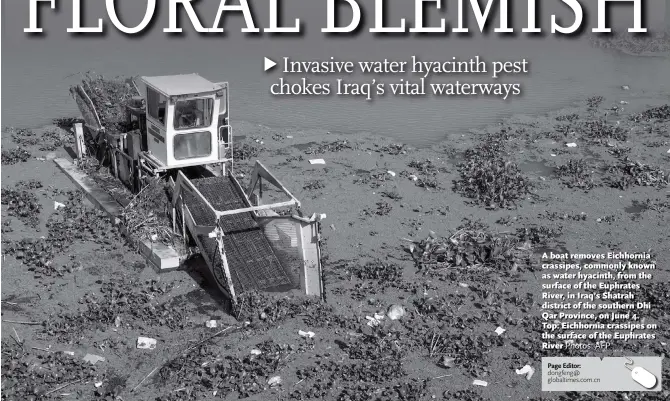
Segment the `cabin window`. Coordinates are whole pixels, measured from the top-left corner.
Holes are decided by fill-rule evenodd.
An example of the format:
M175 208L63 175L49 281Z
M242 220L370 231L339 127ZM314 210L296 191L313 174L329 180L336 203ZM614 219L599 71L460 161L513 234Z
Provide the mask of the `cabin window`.
M174 158L177 160L182 160L186 159L210 156L212 151L211 144L211 133L206 131L201 132L189 133L175 135L173 140L174 154Z
M149 116L154 119L165 125L165 121L167 102L167 98L163 95L156 91L151 88L147 87L147 111Z
M214 102L212 98L201 98L197 99L180 100L176 102L175 110L174 129L187 129L202 128L211 126L212 120Z

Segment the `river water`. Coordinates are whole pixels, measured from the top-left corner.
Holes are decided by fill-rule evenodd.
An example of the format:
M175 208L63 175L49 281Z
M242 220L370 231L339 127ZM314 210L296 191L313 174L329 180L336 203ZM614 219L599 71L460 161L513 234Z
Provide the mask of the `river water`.
M76 106L67 89L81 78L77 73L91 71L107 76L176 74L195 72L213 81L229 81L232 118L275 127L318 128L341 132L371 132L391 137L418 146L436 144L448 133L497 122L508 115L541 113L564 106L594 94L612 95L621 92L621 85L629 85L634 92L667 97L670 92L670 60L666 58L639 58L591 48L584 36L576 39L555 36L502 38L494 34L462 38L453 35L437 37L375 37L365 32L354 38L326 38L319 30L325 23L325 1L285 0L287 12L306 22L305 36L292 38L246 37L239 33L244 21L238 17L230 17L225 29L230 31L225 37L201 37L190 31L180 37L171 37L161 31L167 24L166 10L159 9L156 24L149 33L141 37L126 37L115 31L106 16L102 2L87 2L85 25L92 25L95 18L103 18L108 32L104 37L72 37L65 32L71 23L71 10L64 3L55 14L43 5L42 23L47 34L42 37L27 37L22 30L28 23L28 1L7 0L2 3L2 122L4 126L33 127L45 124L57 117L78 115ZM370 102L360 98L326 97L272 97L268 88L281 77L281 59L286 56L296 60L323 60L332 57L357 61L390 59L406 61L415 55L425 60L467 59L478 55L487 61L527 59L531 73L500 78L501 83L521 83L524 95L503 100L495 97L379 97ZM364 83L374 78L391 83L410 76L310 76L310 80L334 83L337 78ZM129 24L141 20L145 2L116 1ZM656 8L649 9L649 26L663 24L664 5L659 1ZM210 24L219 1L202 0L202 19ZM497 82L481 76L454 75L439 82ZM267 73L263 72L263 56L280 62L279 66ZM264 26L268 11L252 0L258 10L257 25ZM631 17L624 12L614 13L615 24L629 25ZM393 9L389 18L405 16L412 21L410 8L405 10ZM565 8L555 4L556 10L549 7L541 21L548 20L550 11L559 14ZM286 75L288 81L297 82L300 77ZM549 22L541 22L548 32ZM469 26L478 30L473 19Z

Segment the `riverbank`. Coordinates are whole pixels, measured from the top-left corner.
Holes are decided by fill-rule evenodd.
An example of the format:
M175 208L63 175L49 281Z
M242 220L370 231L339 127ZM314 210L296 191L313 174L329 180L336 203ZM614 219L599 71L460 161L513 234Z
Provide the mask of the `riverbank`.
M654 57L667 58L670 54L670 33L666 32L650 33L645 36L636 36L632 34L623 34L608 36L595 36L591 38L591 42L594 47L604 49L621 52L627 55L638 57Z
M26 399L72 383L54 394L69 393L69 399L103 399L120 395L124 400L229 399L432 399L458 400L541 399L540 357L549 353L541 348L539 260L542 252L652 251L659 267L640 297L656 298L655 312L646 318L665 327L670 321L668 290L670 251L668 166L670 162L670 112L663 107L668 98L648 98L633 87L610 99L591 98L575 106L540 116L516 116L493 126L451 135L433 148L418 149L370 134L349 135L319 130L279 129L242 122L233 124L237 150L236 174L245 174L257 158L271 170L302 203L305 213L327 213L323 228L327 301L325 305L280 295L250 295L236 318L222 312L222 302L206 271L196 268L157 276L94 212L80 208L77 196L62 192L74 188L49 159L68 155L62 148L66 138L57 126L22 132L3 132L3 198L20 200L3 207L3 319L37 324L4 323L2 329L3 345L12 355L3 354L3 382L17 399ZM648 355L668 354L668 336L659 330L657 339L639 346L631 343L616 344L616 349ZM485 247L473 237L504 245L502 257L492 259L477 252ZM379 319L391 304L401 306L405 314L399 320ZM154 337L159 343L154 350L136 349L138 336ZM16 164L5 164L5 153L23 140L25 152L14 152ZM528 380L514 371L527 363L538 371ZM51 363L62 374L55 378L39 368ZM81 359L88 353L106 358L93 365ZM433 258L440 246L451 251L454 257ZM644 394L646 400L665 399L666 393ZM606 393L598 399L619 400L622 394ZM473 380L485 380L488 386L473 386ZM217 320L217 328L205 327L209 320ZM452 238L466 246L454 249ZM308 163L322 157L326 165ZM315 333L303 338L298 330ZM627 400L642 399L631 392Z

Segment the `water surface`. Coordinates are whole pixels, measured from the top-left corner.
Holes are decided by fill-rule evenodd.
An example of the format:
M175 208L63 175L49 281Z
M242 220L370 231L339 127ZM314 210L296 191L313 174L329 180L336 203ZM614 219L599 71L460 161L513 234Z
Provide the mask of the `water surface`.
M45 37L29 38L22 31L28 20L28 3L23 0L3 0L2 124L20 127L35 127L49 122L56 117L78 115L76 106L67 89L80 79L80 72L92 71L108 76L131 75L158 75L196 72L213 81L230 81L232 118L276 127L319 128L341 132L371 132L388 136L415 146L431 145L443 139L445 134L497 122L508 115L543 113L595 94L614 95L620 93L622 85L630 85L634 92L652 95L670 93L670 60L666 58L640 58L592 49L585 39L558 38L551 35L540 38L529 38L520 34L515 38L506 38L493 34L463 38L452 35L429 37L375 37L365 32L353 38L326 38L319 30L325 22L325 2L308 2L304 0L285 0L286 13L302 19L306 24L304 37L291 38L247 37L240 33L243 20L234 16L226 19L226 36L201 37L186 28L184 36L172 37L161 31L167 24L166 7L159 8L155 25L149 33L141 37L127 37L114 30L104 12L103 2L87 1L85 25L92 25L95 18L103 18L108 32L104 37L73 37L65 31L72 24L68 1L61 4L58 13L42 8ZM501 82L522 84L524 95L504 101L494 97L379 97L372 101L337 97L271 97L268 87L282 76L281 70L263 73L263 56L280 61L283 56L301 60L336 58L355 60L411 59L414 54L424 60L467 59L478 55L487 60L530 60L531 73L527 75L501 78ZM140 22L145 2L116 1L128 25ZM339 78L360 82L375 78L395 83L401 76L372 77L368 76L308 76L312 80L332 82ZM391 1L390 21L401 16L412 17L410 2ZM219 1L197 2L203 20L210 21ZM549 14L565 12L557 1L548 3L541 26L548 30ZM488 78L453 75L440 81L483 82ZM268 11L254 1L259 26L266 24ZM615 22L627 27L629 16L625 11L614 11ZM663 15L663 6L659 1L658 8L649 10L651 26L655 15ZM298 76L285 76L292 81L299 81Z

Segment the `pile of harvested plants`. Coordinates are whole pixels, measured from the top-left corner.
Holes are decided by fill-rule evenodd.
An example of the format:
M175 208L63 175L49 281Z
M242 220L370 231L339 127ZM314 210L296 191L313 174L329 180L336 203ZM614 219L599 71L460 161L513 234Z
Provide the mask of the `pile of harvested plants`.
M81 85L93 104L95 108L101 123L107 130L123 132L127 131L126 122L126 112L125 107L132 98L140 95L130 80L126 79L108 79L101 76L90 74L86 74L82 81Z
M174 236L170 211L172 206L169 200L169 186L162 180L158 179L154 179L147 184L131 201L124 209L121 215L121 222L127 229L128 235L132 236L139 239L147 239L153 242L160 242L167 245L173 244Z

